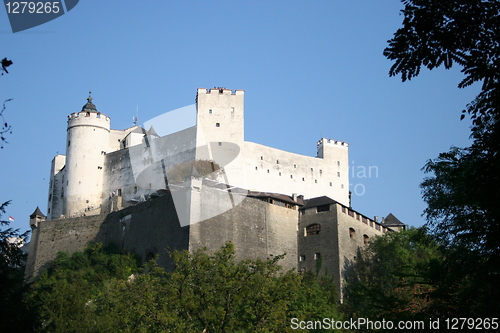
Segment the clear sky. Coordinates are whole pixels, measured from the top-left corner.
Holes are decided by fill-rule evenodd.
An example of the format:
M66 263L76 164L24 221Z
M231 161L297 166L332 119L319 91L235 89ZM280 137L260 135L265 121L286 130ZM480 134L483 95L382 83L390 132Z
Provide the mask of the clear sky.
M37 206L46 214L51 159L58 153L65 154L67 115L81 110L91 89L97 110L111 117L113 129L129 128L138 106L140 124L165 112L194 103L197 88L222 87L245 90L245 140L315 157L317 141L322 137L348 142L350 148L352 207L367 216L386 216L391 212L404 223L417 226L424 224L422 212L425 207L419 187L424 175L421 169L425 162L453 146L469 145L469 120L459 121L460 112L479 90L477 86L459 90L457 86L462 76L458 68L451 70L422 71L420 77L403 84L399 78L387 76L391 63L381 55L387 43L402 21L400 0L259 1L80 0L79 4L67 14L40 26L15 34L11 32L5 10L0 9L1 58L6 57L14 62L7 75L0 77L0 101L13 97L4 114L13 131L0 155L2 162L0 201L13 200L4 217L15 217L14 228L29 229L29 216ZM362 173L370 167L373 173Z

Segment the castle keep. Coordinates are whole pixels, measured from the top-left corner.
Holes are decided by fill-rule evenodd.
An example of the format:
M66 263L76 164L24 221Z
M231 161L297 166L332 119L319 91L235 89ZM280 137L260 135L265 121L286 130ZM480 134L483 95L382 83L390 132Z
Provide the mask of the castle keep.
M80 111L68 115L66 155L57 155L52 162L46 220L38 209L29 219L33 231L26 273L27 279L36 276L55 256L58 251L79 251L89 242L113 242L147 259L159 253L160 265L170 266L164 248L195 250L202 246L214 251L228 241L234 242L238 258L266 258L287 253L282 265L287 269L309 270L317 273L334 275L340 288L344 264L353 259L358 248L366 245L371 237L404 227L394 216L380 223L352 210L350 203L348 168L348 143L324 138L317 143L317 156L311 157L284 151L244 140L244 90L215 89L197 89L196 105L174 111L153 119L149 128L134 126L125 130L111 130L109 117L99 111L90 98ZM165 130L169 125L185 122L184 127Z

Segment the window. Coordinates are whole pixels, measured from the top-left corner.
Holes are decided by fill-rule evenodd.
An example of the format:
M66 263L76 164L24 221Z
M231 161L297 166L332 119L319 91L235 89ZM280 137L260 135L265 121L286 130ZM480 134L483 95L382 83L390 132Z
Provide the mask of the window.
M331 181L329 184L331 187L333 185Z
M119 189L117 191L118 196L122 196L122 191L123 190Z
M321 254L319 253L315 253L314 256L314 260L320 260L321 258Z
M342 206L342 212L345 213L346 209L346 207Z
M317 206L317 210L318 214L320 212L329 211L330 209L330 205L328 204L325 205Z
M315 180L315 183L317 183L317 180Z
M260 159L263 160L263 156L261 156Z
M218 146L222 146L222 142L218 142Z
M220 127L220 123L216 123L216 127Z
M255 170L258 170L258 167L256 165Z
M319 224L312 224L306 227L306 236L309 236L319 234L321 230L321 225Z
M356 237L356 233L355 229L351 228L349 228L349 235L351 239L355 239Z
M293 175L290 175L290 178L293 179Z
M281 172L279 172L279 176L281 176Z
M337 161L337 165L340 166L340 161Z
M337 176L340 177L340 172L337 172Z
M322 169L319 170L320 175L322 175Z
M302 181L305 181L305 178L303 176Z
M212 109L209 109L209 114L212 114L213 113Z
M267 169L267 173L270 173L270 171L271 170Z
M279 164L279 160L276 160L276 164Z
M304 255L300 255L299 258L299 262L304 261L306 260L306 256Z
M70 141L69 139L68 141L68 147L69 147L71 142Z
M369 236L365 234L363 236L364 244L367 245L369 241Z
M294 166L295 169L297 167L295 163Z

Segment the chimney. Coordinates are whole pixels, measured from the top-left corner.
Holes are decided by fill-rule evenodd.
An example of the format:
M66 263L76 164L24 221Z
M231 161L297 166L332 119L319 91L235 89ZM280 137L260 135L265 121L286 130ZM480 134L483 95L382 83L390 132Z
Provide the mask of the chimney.
M378 216L374 216L374 221L377 222L378 222Z

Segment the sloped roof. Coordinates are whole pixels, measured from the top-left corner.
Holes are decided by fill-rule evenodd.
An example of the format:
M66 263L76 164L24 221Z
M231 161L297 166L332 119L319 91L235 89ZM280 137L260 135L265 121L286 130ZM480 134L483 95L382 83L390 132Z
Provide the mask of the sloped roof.
M302 209L306 209L314 207L316 207L328 204L338 203L338 202L332 199L327 196L322 196L320 197L313 198L306 200L304 200L304 206L300 208Z
M397 219L391 212L384 220L382 224L386 226L403 226L406 224L402 223L399 219Z
M37 207L34 212L30 215L30 219L37 217L35 216L46 217L41 211L38 206Z

